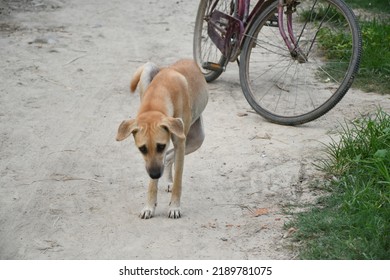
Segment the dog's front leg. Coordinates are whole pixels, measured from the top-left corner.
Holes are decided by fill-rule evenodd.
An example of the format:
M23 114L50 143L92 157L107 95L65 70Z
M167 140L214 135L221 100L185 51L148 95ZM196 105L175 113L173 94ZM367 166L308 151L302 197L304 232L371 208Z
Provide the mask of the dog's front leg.
M158 179L151 179L149 185L147 195L147 201L146 205L140 214L140 218L145 219L149 219L153 217L155 212L155 209L157 205L157 193L158 187L157 189L158 183Z
M174 149L172 149L168 151L165 157L165 161L164 166L165 166L164 171L164 175L166 178L168 184L167 188L167 192L171 192L170 186L171 188L173 181L172 169L174 161Z
M177 139L174 144L175 146L175 153L174 155L175 159L174 164L175 170L173 183L172 192L168 216L171 218L176 219L181 217L180 203L182 184L182 178L184 162L185 148L185 139Z

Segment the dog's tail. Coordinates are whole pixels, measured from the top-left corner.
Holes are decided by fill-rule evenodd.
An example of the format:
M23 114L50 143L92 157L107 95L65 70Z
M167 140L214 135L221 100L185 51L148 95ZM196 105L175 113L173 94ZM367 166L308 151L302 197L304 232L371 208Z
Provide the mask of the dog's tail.
M147 63L138 68L133 76L133 77L130 84L130 90L133 94L134 93L138 84L139 88L140 91L141 97L155 76L160 70L158 66L151 62L147 62Z

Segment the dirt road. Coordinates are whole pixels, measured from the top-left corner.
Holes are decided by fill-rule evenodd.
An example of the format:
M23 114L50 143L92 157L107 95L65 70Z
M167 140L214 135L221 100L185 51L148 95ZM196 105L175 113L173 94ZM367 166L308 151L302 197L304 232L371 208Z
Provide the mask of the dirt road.
M210 99L204 115L206 139L201 149L186 158L183 182L182 219L170 221L167 217L169 196L162 181L159 192L159 202L154 219L140 220L138 215L144 204L148 179L142 160L131 139L119 143L114 140L119 123L130 115L135 116L140 97L129 94L129 79L138 66L149 60L161 65L167 65L179 58L192 57L192 38L198 1L168 0L164 1L84 0L13 0L0 3L0 56L0 255L0 259L290 259L295 257L289 248L283 225L290 217L282 211L282 205L299 203L312 196L308 191L308 183L317 173L313 164L321 155L323 144L329 142L329 133L346 119L352 119L360 114L374 111L377 104L390 111L389 97L352 90L337 107L321 119L300 127L284 127L269 123L251 111L241 92L237 66L232 64L220 79L209 85Z

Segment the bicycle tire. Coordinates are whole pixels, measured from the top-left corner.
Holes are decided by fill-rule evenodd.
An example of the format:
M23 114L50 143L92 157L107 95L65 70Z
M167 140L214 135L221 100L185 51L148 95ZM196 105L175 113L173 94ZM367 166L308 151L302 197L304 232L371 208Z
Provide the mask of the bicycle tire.
M202 67L203 63L207 62L211 62L220 65L225 65L226 59L223 55L211 40L207 33L207 22L205 21L205 17L209 7L209 5L213 2L208 0L201 0L198 9L195 24L193 44L193 55L194 59L197 63L205 77L206 81L210 82L218 78L223 72L223 70L207 70ZM226 0L224 0L220 2L222 3L229 2Z
M297 5L292 24L296 34L300 34L298 39L301 49L308 52L305 62L300 61L292 57L279 32L279 28L274 27L266 22L277 14L277 0L261 13L247 33L240 58L240 82L245 97L255 111L269 121L284 125L299 125L315 120L330 111L345 95L349 89L358 71L362 49L361 34L356 18L350 8L342 0L300 0L301 4ZM345 49L335 43L341 38L335 36L339 36L346 41ZM331 42L330 51L324 46L327 40ZM309 14L305 15L303 8L307 9L307 7L312 7ZM261 67L256 67L257 62ZM260 51L254 51L257 47Z

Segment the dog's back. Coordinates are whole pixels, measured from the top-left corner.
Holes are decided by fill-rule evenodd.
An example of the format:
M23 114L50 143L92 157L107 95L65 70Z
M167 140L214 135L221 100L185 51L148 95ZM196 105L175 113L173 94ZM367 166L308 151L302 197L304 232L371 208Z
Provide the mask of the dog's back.
M184 91L188 91L189 102L188 107L191 111L192 114L191 123L197 120L207 105L208 97L207 83L203 75L195 61L188 59L183 59L168 67L160 68L153 63L149 62L138 68L132 79L130 88L133 93L138 85L141 100L143 100L145 96L145 92L150 92L147 97L148 101L144 100L148 105L148 109L151 100L155 101L151 103L158 105L155 102L165 92L170 95L174 99L178 98L177 94L184 94ZM140 110L144 110L142 104ZM197 104L197 106L192 106L192 104ZM171 90L164 90L168 88Z
M201 71L198 66L194 60L187 59L183 59L170 66L169 68L174 70L180 73L186 78L188 86L189 95L191 99L191 103L193 104L195 103L199 105L195 106L192 106L193 120L194 122L198 116L202 113L206 106L208 101L208 95L207 84L205 79Z

